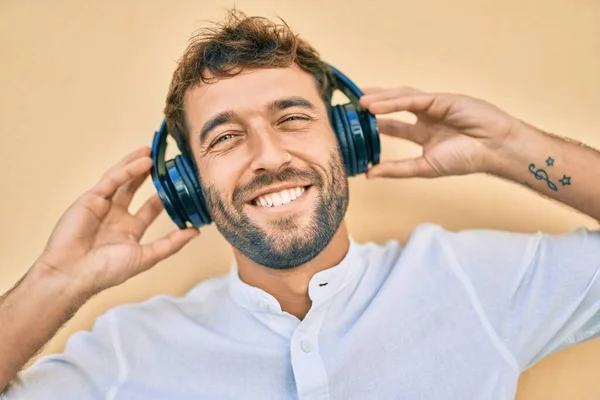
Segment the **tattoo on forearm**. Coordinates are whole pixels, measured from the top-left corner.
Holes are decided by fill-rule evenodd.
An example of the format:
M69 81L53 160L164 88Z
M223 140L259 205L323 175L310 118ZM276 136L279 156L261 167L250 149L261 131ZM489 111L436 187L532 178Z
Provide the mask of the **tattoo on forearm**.
M532 175L538 180L542 180L546 182L549 188L554 191L558 191L558 187L550 178L548 172L542 168L537 168L533 162L529 166L529 170ZM571 177L563 174L563 177L559 181L562 186L571 186ZM548 168L553 167L555 160L549 156L545 161ZM527 182L524 182L525 186L532 187L532 185Z
M563 175L563 178L558 181L563 185L561 186L569 186L571 185L570 181L571 177L569 176Z
M547 182L548 187L554 191L555 191L559 190L555 183L552 182L549 177L547 172L543 169L541 168L536 170L536 168L535 164L531 163L529 166L529 171L534 175L537 180L543 180Z

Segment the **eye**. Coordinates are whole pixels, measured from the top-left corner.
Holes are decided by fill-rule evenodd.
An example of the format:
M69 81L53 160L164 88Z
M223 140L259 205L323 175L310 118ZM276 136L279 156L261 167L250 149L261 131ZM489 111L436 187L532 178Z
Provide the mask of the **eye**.
M225 134L214 140L210 146L212 149L212 147L228 140L234 137L234 135L232 134Z
M305 116L299 115L293 115L283 119L281 122L288 122L301 120L305 121L310 119L309 118Z

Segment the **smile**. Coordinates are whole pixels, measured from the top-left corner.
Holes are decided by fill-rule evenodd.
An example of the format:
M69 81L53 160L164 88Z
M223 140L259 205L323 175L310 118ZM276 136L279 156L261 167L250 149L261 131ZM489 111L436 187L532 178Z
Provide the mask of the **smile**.
M252 204L259 207L268 208L273 208L285 205L297 200L303 195L307 188L303 186L299 186L297 187L289 188L274 192L266 193L257 197L257 198L252 201Z

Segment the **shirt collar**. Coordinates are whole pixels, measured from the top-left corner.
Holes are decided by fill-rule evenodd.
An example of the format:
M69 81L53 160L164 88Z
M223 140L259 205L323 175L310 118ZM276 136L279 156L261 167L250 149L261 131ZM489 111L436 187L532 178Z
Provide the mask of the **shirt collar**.
M360 270L366 264L359 256L359 245L351 238L349 238L350 242L348 251L340 263L328 269L315 273L309 282L308 294L313 303L317 303L324 302L328 300L354 280L358 279ZM229 278L229 291L233 299L242 306L252 311L282 313L281 305L272 295L261 289L250 285L242 281L239 276L237 263L234 261L230 269Z

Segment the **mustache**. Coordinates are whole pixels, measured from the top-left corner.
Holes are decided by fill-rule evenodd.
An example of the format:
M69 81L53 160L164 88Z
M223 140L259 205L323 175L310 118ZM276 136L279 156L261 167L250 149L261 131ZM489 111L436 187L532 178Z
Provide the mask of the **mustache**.
M238 208L244 205L250 194L264 187L277 182L281 182L294 183L294 182L303 183L310 182L311 185L319 187L323 187L323 179L315 170L303 170L292 167L289 167L285 169L277 172L266 172L259 175L249 182L236 188L233 193L233 203Z

